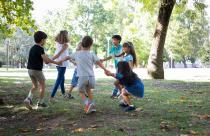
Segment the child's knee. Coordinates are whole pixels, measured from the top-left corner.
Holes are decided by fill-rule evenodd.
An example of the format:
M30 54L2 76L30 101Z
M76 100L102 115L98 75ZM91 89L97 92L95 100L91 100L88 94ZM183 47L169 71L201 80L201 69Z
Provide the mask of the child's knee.
M122 88L122 95L124 96L128 96L129 95L124 88L123 90Z
M34 85L31 87L35 90L39 89L38 88L38 85Z

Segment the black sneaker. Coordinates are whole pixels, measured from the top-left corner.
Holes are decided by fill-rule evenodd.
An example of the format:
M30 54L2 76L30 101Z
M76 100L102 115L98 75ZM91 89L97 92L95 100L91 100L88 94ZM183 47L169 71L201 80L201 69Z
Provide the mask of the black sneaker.
M126 112L133 111L136 109L134 106L128 106L125 110Z
M66 98L70 99L74 99L74 98L71 94L67 94L66 97Z
M24 101L24 102L26 106L26 108L28 108L30 110L34 109L32 108L33 104L31 98L29 98L27 97Z
M129 106L130 105L123 103L125 102L123 102L119 104L120 107L125 108Z
M47 106L47 104L43 103L39 103L38 101L37 106L40 107L46 108Z

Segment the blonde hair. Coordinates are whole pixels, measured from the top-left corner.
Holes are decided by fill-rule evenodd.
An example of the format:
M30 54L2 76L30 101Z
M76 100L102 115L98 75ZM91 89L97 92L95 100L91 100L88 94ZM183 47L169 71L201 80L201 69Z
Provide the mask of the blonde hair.
M64 30L60 31L60 33L55 37L55 41L61 44L68 43L69 41L68 35L68 31Z

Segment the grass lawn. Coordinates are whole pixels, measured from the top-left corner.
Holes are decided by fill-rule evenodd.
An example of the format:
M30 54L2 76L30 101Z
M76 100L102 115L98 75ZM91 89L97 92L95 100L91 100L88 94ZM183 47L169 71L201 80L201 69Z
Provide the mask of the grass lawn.
M206 82L188 82L176 81L154 80L144 80L145 86L145 97L142 99L133 98L133 102L137 107L137 111L126 113L118 106L118 100L114 100L110 99L111 91L113 87L112 84L114 80L106 79L97 80L97 84L95 92L95 100L97 107L97 112L93 114L87 115L84 114L82 108L82 103L76 90L72 93L77 99L71 100L64 99L60 95L60 91L56 94L57 102L53 104L49 104L48 108L29 111L24 107L23 102L24 98L26 97L31 86L29 79L20 78L18 79L8 78L0 78L0 98L3 98L3 102L0 103L0 136L20 136L24 135L31 136L47 135L54 136L64 136L68 135L83 136L129 136L195 136L210 136L210 84ZM53 80L47 80L47 87L46 98L48 98L50 93L49 92L53 84ZM37 97L34 98L34 102Z

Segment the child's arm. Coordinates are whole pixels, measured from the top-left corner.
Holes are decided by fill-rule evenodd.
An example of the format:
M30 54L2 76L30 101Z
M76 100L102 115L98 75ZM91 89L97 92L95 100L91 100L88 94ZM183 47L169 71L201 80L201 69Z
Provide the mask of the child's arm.
M109 60L113 57L111 56L108 57L103 59L100 59L100 61L103 61L101 62Z
M52 63L54 64L61 65L63 61L57 61L59 62L49 59L51 58L47 58L49 57L45 54L43 54L41 55L43 60L45 63L45 64Z
M72 58L71 58L68 60L75 65L76 65L75 59L74 61Z
M52 57L52 60L54 60L60 56L67 48L68 50L68 44L64 44L62 47L62 48L56 55Z
M128 63L131 69L133 69L134 65L133 67L133 61L129 61Z
M69 60L71 63L71 59L73 59L69 56L67 56L62 59L61 60L62 62L65 61Z
M114 56L116 57L120 57L126 54L123 52L121 54L117 55Z
M106 69L101 61L96 61L96 64L104 70L105 74L108 73L110 73L110 71Z

